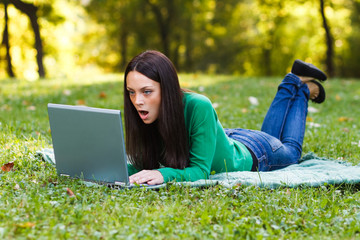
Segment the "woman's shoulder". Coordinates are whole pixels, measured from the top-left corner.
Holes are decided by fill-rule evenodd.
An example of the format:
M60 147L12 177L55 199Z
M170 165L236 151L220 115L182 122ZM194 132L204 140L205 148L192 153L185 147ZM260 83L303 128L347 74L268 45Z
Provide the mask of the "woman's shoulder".
M193 126L203 126L209 124L209 126L213 126L214 120L216 121L217 119L217 115L215 110L212 105L211 101L205 96L204 95L192 92L185 92L184 95L184 114L186 122L188 120L192 122Z
M204 95L193 92L184 92L184 103L185 105L189 105L196 106L194 105L208 106L212 106L210 99L205 96Z

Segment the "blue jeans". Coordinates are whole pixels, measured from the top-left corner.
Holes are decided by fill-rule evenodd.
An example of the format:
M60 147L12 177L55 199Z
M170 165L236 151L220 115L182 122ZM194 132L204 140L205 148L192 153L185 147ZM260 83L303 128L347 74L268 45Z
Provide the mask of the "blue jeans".
M309 97L310 93L307 85L302 83L296 75L289 73L285 77L279 86L277 93L264 119L261 131L242 129L225 129L226 134L230 137L244 144L258 161L258 171L269 171L279 169L289 165L298 163L302 152L302 145L304 137L308 104Z

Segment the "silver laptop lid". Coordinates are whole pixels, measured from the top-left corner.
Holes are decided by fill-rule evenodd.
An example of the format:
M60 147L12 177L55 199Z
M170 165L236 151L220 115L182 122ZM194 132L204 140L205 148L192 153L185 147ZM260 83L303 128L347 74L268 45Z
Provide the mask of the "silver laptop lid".
M48 103L48 111L57 172L60 175L67 175L86 180L110 183L120 182L126 184L129 182L123 130L121 116L121 112L118 110L103 109L80 106L73 106Z

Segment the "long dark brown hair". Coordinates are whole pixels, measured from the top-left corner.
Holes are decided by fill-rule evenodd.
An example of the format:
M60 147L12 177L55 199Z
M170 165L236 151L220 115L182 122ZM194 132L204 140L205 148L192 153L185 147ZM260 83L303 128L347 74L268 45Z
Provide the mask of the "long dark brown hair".
M146 51L134 57L129 63L126 68L124 76L124 106L125 118L126 140L126 150L130 161L137 169L155 169L160 167L160 163L167 167L182 169L188 166L189 150L185 125L183 103L183 92L180 87L177 73L175 68L171 61L163 54L157 51ZM160 83L161 91L161 100L159 116L157 120L150 124L145 124L141 119L136 109L131 102L127 88L127 74L132 71L136 71L155 81Z

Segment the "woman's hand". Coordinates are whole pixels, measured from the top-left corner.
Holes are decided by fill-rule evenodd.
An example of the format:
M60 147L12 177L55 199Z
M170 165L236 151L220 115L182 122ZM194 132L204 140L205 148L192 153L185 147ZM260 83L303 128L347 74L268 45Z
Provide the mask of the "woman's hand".
M162 184L164 181L164 179L160 171L156 170L143 170L139 172L135 174L134 174L129 177L130 183L144 184L145 183L149 185L151 185Z

